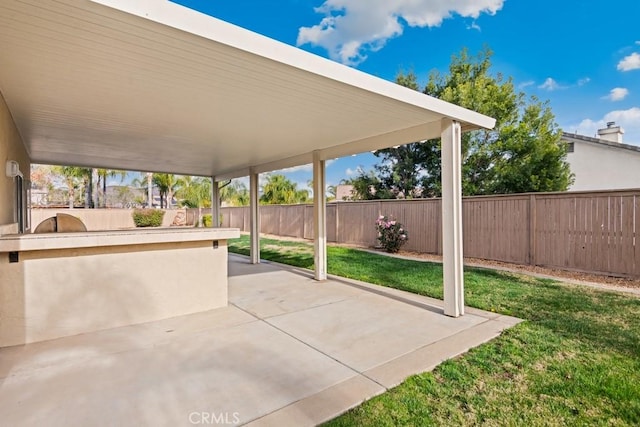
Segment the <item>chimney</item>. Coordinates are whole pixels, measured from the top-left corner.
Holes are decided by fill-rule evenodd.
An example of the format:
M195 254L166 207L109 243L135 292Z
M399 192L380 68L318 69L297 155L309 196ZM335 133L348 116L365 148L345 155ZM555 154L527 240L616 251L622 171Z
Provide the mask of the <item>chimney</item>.
M611 142L622 143L623 139L624 130L620 126L616 126L616 122L607 122L607 127L603 129L599 129L597 132L599 137L604 140Z

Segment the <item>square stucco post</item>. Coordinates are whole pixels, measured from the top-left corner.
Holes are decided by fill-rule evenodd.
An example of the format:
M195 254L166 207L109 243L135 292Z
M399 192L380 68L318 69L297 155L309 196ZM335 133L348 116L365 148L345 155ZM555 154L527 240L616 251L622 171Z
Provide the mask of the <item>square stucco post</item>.
M322 281L327 280L327 258L326 245L327 241L326 220L326 191L325 182L326 178L325 161L320 159L319 153L315 152L313 159L313 185L314 207L314 258L315 272L314 274L315 280Z
M220 217L220 190L219 185L215 178L216 177L212 177L212 201L211 205L212 221L212 227L217 228L221 226Z
M442 186L443 263L444 295L444 312L446 316L458 317L464 314L464 292L463 259L462 215L461 150L461 128L459 123L449 119L443 119L442 124L441 144Z
M259 174L252 169L250 172L250 255L252 264L260 264L260 234L259 199L258 195L259 189Z

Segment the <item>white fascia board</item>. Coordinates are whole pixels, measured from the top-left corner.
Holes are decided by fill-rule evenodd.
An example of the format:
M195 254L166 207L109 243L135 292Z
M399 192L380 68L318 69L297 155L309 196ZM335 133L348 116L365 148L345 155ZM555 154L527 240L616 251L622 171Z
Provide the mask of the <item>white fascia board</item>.
M436 138L440 137L441 122L439 121L432 122L385 134L377 135L364 139L346 144L339 145L321 150L319 154L321 160L327 160L388 148L398 145L402 145L423 140Z
M216 181L221 181L248 176L252 173L265 173L312 163L313 161L313 153L307 153L297 156L293 156L288 158L266 163L255 165L250 168L244 168L239 170L224 172L215 176Z
M495 119L421 93L299 49L174 3L164 0L138 0L134 2L127 0L90 0L93 2L131 14L247 52L335 81L356 87L369 92L413 105L469 125L464 128L485 128L490 129L495 126Z
M226 172L221 173L214 176L215 182L220 182L227 181L233 179L246 177L250 175L250 168L243 168L243 169Z
M441 127L441 121L440 120L381 135L376 135L368 138L315 151L320 160L328 160L388 148L397 145L401 145L423 140L436 138L440 137ZM255 173L264 173L312 163L314 158L314 152L311 152L272 162L256 165L251 168ZM217 181L222 181L230 179L248 176L250 171L246 168L241 170L224 172L215 176Z

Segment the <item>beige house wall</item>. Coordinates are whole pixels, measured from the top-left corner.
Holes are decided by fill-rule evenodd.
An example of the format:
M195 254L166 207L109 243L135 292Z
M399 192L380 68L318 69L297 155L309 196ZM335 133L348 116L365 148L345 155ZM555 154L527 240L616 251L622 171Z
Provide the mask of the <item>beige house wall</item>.
M0 258L0 347L18 345L127 325L151 321L219 308L227 305L227 240L219 240L217 248L213 248L211 240L199 241L78 248L24 251L19 252L19 262L9 263L8 255Z
M640 152L581 141L575 141L574 146L574 152L567 154L567 160L570 165L571 170L575 175L575 181L569 190L578 191L611 190L640 188Z
M20 169L28 178L30 169L30 159L25 146L2 94L0 92L0 235L4 234L3 231L7 226L15 222L14 215L14 182L12 178L6 177L5 170L6 160L12 160L16 161L20 164Z

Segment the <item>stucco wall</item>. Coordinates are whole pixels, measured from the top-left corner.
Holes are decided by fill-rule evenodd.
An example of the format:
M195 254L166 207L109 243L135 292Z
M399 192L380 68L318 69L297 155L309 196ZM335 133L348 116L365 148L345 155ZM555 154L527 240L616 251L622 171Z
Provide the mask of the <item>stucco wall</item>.
M0 347L17 345L52 339L109 328L151 321L219 308L227 305L227 241L221 240L218 247L212 248L212 241L181 242L157 244L72 248L19 252L19 262L11 263L5 253L0 260Z
M619 149L602 145L585 142L574 142L574 153L568 153L567 159L575 176L575 184L569 189L575 191L604 190L619 189L640 188L640 152L624 149Z
M14 223L14 186L13 179L5 177L5 165L7 160L14 160L19 162L21 171L28 177L30 169L30 160L20 135L16 127L10 112L1 93L0 94L0 234L2 234L2 226L9 224Z
M82 220L88 231L130 229L135 227L133 219L133 209L48 209L34 208L31 212L32 228L35 229L42 221L61 213L74 216ZM165 210L162 227L170 227L179 214L185 215L187 222L185 225L193 226L195 219L198 214L198 209L173 209L169 210ZM210 209L202 209L202 214L210 214Z

